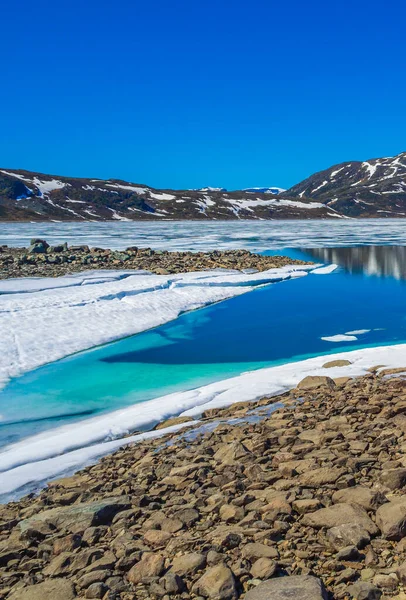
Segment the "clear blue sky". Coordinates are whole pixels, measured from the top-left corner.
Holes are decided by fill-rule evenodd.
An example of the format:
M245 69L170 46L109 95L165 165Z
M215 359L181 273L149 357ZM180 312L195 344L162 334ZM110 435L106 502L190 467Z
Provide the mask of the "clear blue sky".
M232 188L269 185L289 187L314 172L343 161L393 155L406 150L405 0L378 1L343 0L332 3L324 1L220 0L143 0L60 0L4 1L1 18L0 166L67 175L126 179L159 187L189 188L208 185Z

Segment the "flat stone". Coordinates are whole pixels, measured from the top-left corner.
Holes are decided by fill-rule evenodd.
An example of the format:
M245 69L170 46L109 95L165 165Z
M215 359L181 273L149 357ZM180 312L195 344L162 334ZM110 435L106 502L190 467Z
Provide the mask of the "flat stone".
M185 417L173 417L166 420L156 425L154 429L158 430L176 425L187 422L192 421L194 421L192 417L183 416Z
M38 522L45 522L50 523L58 529L63 529L75 533L79 533L91 526L109 524L113 518L118 512L130 508L131 503L128 497L111 497L104 500L88 503L80 503L65 507L60 507L43 511L29 518L19 522L18 526L22 532L31 527L36 526Z
M73 584L69 581L65 579L50 579L38 584L25 587L13 592L8 596L8 600L72 600L76 597Z
M338 467L321 467L323 468L314 469L307 472L301 474L299 478L301 485L308 487L317 488L322 485L330 484L334 483L342 476L347 472L346 469Z
M288 576L273 579L263 582L246 594L245 600L293 600L297 599L304 600L328 600L328 595L321 580L315 577L309 576Z
M332 497L333 503L343 503L356 504L363 507L366 510L375 510L387 501L386 497L380 492L361 486L352 487L336 491Z
M330 361L324 364L323 363L323 368L330 368L346 366L353 364L348 360L343 359L340 359L336 360Z
M245 545L242 549L242 556L248 560L262 558L262 557L271 558L277 558L278 554L277 550L273 547L257 542L253 542Z
M345 524L355 524L366 530L371 535L375 535L379 532L376 526L369 517L367 513L361 506L343 503L331 506L305 515L302 520L303 524L316 528L316 529L324 527L329 528ZM384 505L380 508L384 508L387 505Z

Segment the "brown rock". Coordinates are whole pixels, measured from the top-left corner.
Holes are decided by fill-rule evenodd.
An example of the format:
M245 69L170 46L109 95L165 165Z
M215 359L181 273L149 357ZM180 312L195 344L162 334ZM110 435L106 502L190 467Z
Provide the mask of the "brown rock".
M201 578L197 581L193 587L193 592L211 600L232 600L238 597L233 573L228 567L223 564L219 564L208 569Z
M307 514L303 517L302 524L316 528L328 527L327 528L335 527L346 524L355 524L366 530L371 535L377 535L378 529L369 517L366 511L358 505L344 504L336 504L330 507L320 509L320 510ZM387 506L383 505L381 509Z
M50 579L38 584L19 589L13 592L8 596L8 600L72 600L76 597L72 582L62 578L58 579Z
M186 416L182 417L176 417L170 418L156 425L154 429L158 430L169 427L179 424L191 421L193 421L192 417L189 417Z
M164 569L164 559L162 555L153 553L144 552L140 561L131 568L127 575L129 581L134 584L142 583L152 577L160 576Z
M297 386L297 390L309 390L318 388L322 386L327 387L331 389L335 389L335 384L333 380L329 377L325 376L308 376L301 380Z
M193 575L198 571L204 568L206 564L206 560L203 554L195 553L191 553L176 557L173 561L171 569L176 573L181 576L188 575Z
M306 487L317 488L323 485L335 483L340 477L346 473L346 469L338 467L321 467L323 468L316 469L303 473L299 478L301 485Z
M394 499L378 508L376 515L376 522L382 534L386 539L398 541L406 535L406 495L398 498Z
M256 560L252 566L250 571L251 575L255 578L263 579L267 579L271 578L274 574L277 566L275 562L268 558L263 557Z
M347 366L351 364L353 364L349 361L344 359L340 359L336 360L330 361L323 365L323 368L329 368Z
M247 449L239 442L233 442L226 444L222 444L214 455L214 459L220 463L226 465L232 465L239 464L239 461L245 457L248 453Z
M165 546L172 537L172 534L161 530L148 530L144 535L144 540L150 547L157 548Z
M387 501L386 497L381 493L366 487L359 486L352 487L336 491L333 495L332 499L335 504L342 503L357 504L367 510L375 510Z
M242 549L242 553L243 557L249 559L247 560L262 558L277 558L278 554L277 550L273 547L257 542L253 542L245 545Z

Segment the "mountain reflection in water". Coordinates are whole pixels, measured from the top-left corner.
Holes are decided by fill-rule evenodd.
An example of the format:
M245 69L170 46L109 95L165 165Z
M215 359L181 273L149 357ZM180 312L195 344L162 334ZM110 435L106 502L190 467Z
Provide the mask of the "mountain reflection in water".
M362 273L382 277L393 277L399 280L406 280L406 246L362 246L360 247L328 248L302 249L303 251L320 261L328 263L335 263L344 268L351 273Z

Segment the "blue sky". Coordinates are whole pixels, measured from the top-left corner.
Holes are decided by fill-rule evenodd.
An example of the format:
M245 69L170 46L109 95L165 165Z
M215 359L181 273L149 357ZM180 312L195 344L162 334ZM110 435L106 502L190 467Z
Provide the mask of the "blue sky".
M405 2L396 0L387 3L358 0L330 3L322 1L223 0L156 1L100 0L18 1L5 0L2 6L0 126L0 166L65 175L125 179L158 187L184 188L211 185L235 189L248 186L279 185L287 188L318 170L343 161L393 155L406 150L406 70L404 40Z

